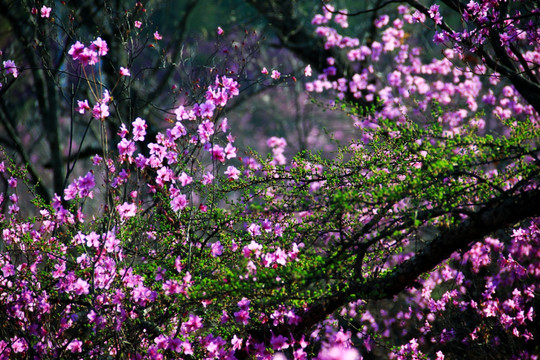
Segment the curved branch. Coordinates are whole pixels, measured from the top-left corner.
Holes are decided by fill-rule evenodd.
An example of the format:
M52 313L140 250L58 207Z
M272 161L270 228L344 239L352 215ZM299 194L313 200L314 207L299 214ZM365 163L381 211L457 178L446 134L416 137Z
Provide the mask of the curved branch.
M356 299L371 300L378 300L395 296L410 287L414 286L419 276L430 271L456 251L466 250L475 242L480 241L497 230L508 227L532 217L540 216L540 190L537 189L509 197L501 196L471 215L471 217L436 237L413 257L396 266L390 273L371 280L359 279L349 285L348 289L339 290L337 286L331 291L331 295L319 301L302 314L300 323L294 326L284 325L271 329L274 335L281 334L298 338L304 334L315 325L346 304ZM250 333L255 340L263 341L271 337L270 326L262 326Z

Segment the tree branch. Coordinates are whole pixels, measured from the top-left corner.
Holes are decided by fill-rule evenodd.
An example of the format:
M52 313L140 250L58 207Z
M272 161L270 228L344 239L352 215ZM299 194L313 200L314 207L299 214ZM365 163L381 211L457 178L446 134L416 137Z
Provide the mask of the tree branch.
M490 203L456 226L439 235L413 257L396 266L390 273L371 280L358 279L346 289L340 291L337 286L331 291L331 295L319 301L301 315L302 321L296 326L282 325L276 328L268 326L263 326L251 332L252 337L261 342L271 337L270 329L274 335L281 334L285 336L291 335L297 339L318 323L343 306L356 299L371 300L378 300L392 297L414 285L418 278L423 274L430 271L456 251L468 249L474 242L478 241L498 230L508 227L532 217L540 216L540 190L536 189L518 194L510 197L501 196Z

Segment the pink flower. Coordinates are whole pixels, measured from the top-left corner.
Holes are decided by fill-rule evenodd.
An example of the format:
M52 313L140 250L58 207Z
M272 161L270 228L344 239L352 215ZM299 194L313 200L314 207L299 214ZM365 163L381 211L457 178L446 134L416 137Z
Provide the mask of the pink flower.
M142 22L137 20L134 22L134 26L137 28L141 28L142 24Z
M280 72L279 72L276 70L272 70L271 78L276 79L274 80L278 80L281 76Z
M135 204L129 204L125 202L121 205L117 205L116 208L122 220L135 216L137 208Z
M185 110L187 109L183 106L181 104L176 110L175 108L176 119L180 121L183 120L195 120L195 115L193 111L194 110Z
M110 231L105 235L105 240L104 247L107 252L119 251L120 250L119 246L120 242L120 240L116 238L114 233Z
M263 67L263 69L261 71L262 74L267 75L269 73L266 67Z
M123 76L131 76L129 69L122 67L120 67L120 75Z
M330 348L323 348L316 359L323 360L357 360L361 359L356 349L339 347L335 346Z
M223 247L220 242L221 241L218 241L211 244L211 253L213 257L217 257L222 255L223 251Z
M416 10L412 15L413 22L417 23L417 22L421 23L425 22L426 16L418 10Z
M11 348L13 349L14 353L22 353L28 350L28 345L26 340L22 338L14 337L15 338L11 338Z
M346 9L342 9L334 18L334 21L338 24L343 28L348 28L349 26L347 19L348 19L347 14L346 16L347 11Z
M171 202L170 202L172 210L174 211L178 211L184 209L187 205L187 199L185 195L179 193L177 194L171 198Z
M256 236L261 235L260 226L256 224L251 224L247 229L251 236Z
M182 172L182 173L178 178L178 179L183 187L184 187L192 182L193 178L185 173L186 172Z
M225 171L225 175L227 175L229 180L232 181L232 180L236 180L238 179L241 172L235 167L233 166L228 166L227 170Z
M199 329L203 327L202 320L201 318L195 315L190 314L189 316L189 320L183 323L181 327L182 331L186 333L190 333Z
M135 144L131 141L128 140L124 138L118 143L117 147L121 156L127 155L128 157L133 155L133 154L135 150Z
M442 17L439 12L439 5L432 5L429 10L428 13L429 13L431 18L435 21L436 24L442 24Z
M210 151L212 155L212 159L217 160L221 162L224 162L225 160L225 154L224 150L220 145L216 144L215 144Z
M225 148L224 150L227 159L235 158L236 156L237 149L230 143L228 143Z
M200 116L204 118L210 118L213 116L213 112L216 107L213 102L209 101L204 102L206 103L200 104Z
M67 349L73 353L78 352L82 352L82 345L83 345L82 341L78 340L79 339L74 339L68 344Z
M249 309L251 301L245 297L243 297L237 304L240 309L243 310L249 311Z
M158 31L155 31L153 35L155 40L157 41L162 40L162 36L160 35Z
M222 35L224 32L224 30L220 27L217 28L217 33L218 35Z
M109 116L109 109L108 105L104 104L99 104L99 103L95 105L94 106L92 112L94 118L97 119L103 119Z
M99 56L105 56L108 52L109 50L106 41L102 40L99 36L95 41L93 41L91 45L91 49L95 51L98 55Z
M313 76L312 75L312 69L310 65L309 64L305 67L304 71L304 75L307 77Z
M5 278L15 275L15 270L14 272L15 267L11 264L6 264L2 267L3 277Z
M69 55L71 55L74 61L78 60L80 56L85 48L84 44L83 44L78 41L74 44L73 44L68 52Z
M98 53L90 48L85 47L82 51L78 56L78 60L83 64L83 66L89 65L93 65L97 64L98 60Z
M433 38L433 42L437 44L444 44L444 43L447 39L446 33L444 31L442 32L436 32Z
M49 18L52 9L50 7L46 7L44 4L43 7L41 9L41 17L44 18Z
M93 197L91 190L95 187L95 180L92 172L90 171L83 177L79 177L77 181L78 195L82 198L86 197L87 196L91 198Z
M104 90L102 101L103 103L108 104L110 102L111 98L109 91L107 90L108 89Z
M389 23L389 16L385 14L386 15L381 15L379 18L374 21L375 27L380 28L384 27L385 26Z
M101 246L100 239L101 241L101 236L94 232L92 232L86 236L86 242L88 247L93 247L97 249Z
M88 294L90 286L89 285L85 280L78 278L76 282L74 283L72 288L74 292L78 295Z
M209 172L208 172L204 175L203 176L202 181L201 181L203 185L207 185L211 184L214 178L214 176Z
M276 336L272 335L270 342L274 350L280 350L289 348L289 344L287 342L288 338L281 335Z
M500 34L500 41L502 46L509 46L512 39L512 38L508 33L504 32Z
M132 290L132 297L133 301L142 306L146 306L147 302L154 301L157 296L157 292L153 291L141 284L140 283L137 287Z
M146 130L147 126L145 120L140 118L141 117L137 117L133 123L132 121L133 131L133 140L136 141L143 141L146 134Z
M80 114L84 114L86 110L90 110L89 103L88 105L88 100L84 100L84 101L77 100L77 103L78 105L76 109Z
M244 310L240 310L240 311L234 313L235 319L235 321L239 323L244 325L248 325L249 323L250 318L249 311Z

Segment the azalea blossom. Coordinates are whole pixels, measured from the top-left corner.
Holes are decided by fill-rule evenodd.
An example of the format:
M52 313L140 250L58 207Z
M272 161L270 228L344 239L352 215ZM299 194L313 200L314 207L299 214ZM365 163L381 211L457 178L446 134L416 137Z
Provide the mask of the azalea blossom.
M49 18L52 10L51 8L44 5L43 5L40 12L41 12L41 17L44 18Z
M18 71L15 62L12 60L7 60L3 62L3 64L4 70L6 74L12 74L14 78L17 78L18 76Z
M307 77L313 76L312 75L312 69L310 65L309 64L305 67L304 71L304 75Z
M84 101L77 100L77 106L76 110L81 114L84 114L86 110L90 110L89 103L88 105L88 100L84 100Z
M228 166L227 170L225 171L225 175L227 175L229 180L235 180L239 179L239 176L241 172L235 167L233 166Z
M69 55L73 57L71 58L75 61L79 59L79 57L82 53L85 48L84 43L83 45L80 41L76 41L76 43L71 46L69 51L68 52Z
M132 203L130 204L126 202L123 203L123 204L115 206L122 220L123 220L127 219L136 215L136 211L137 209L136 205Z
M131 76L129 69L122 67L120 67L120 75L123 76Z
M133 140L136 141L143 141L146 134L147 125L145 120L140 118L141 117L137 117L132 123L133 129L132 128L133 134Z
M92 112L94 118L96 119L100 119L102 120L106 118L110 115L108 105L104 104L99 104L94 105Z
M82 352L82 348L83 342L77 339L74 339L68 344L67 349L73 353L78 353Z
M105 56L108 52L109 50L106 41L102 40L101 37L99 37L94 41L92 42L91 46L92 50L96 51L99 57L100 56Z
M201 181L203 185L207 185L211 184L214 178L214 176L209 172L207 172L203 177Z

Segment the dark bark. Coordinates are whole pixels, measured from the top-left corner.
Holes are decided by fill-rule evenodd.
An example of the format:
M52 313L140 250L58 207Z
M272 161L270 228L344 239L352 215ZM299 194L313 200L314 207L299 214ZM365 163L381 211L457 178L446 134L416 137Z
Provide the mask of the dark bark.
M46 139L49 145L52 169L53 169L53 191L60 194L63 190L64 177L63 176L63 166L61 156L61 150L58 117L59 106L58 101L58 91L55 78L51 68L50 59L46 53L38 51L35 44L39 41L46 41L45 34L36 26L29 21L19 10L16 6L11 6L2 2L0 4L5 10L2 15L10 22L12 31L16 34L16 40L20 43L25 55L25 59L30 67L34 83L35 94L38 104L38 109Z

